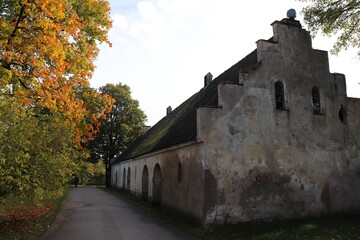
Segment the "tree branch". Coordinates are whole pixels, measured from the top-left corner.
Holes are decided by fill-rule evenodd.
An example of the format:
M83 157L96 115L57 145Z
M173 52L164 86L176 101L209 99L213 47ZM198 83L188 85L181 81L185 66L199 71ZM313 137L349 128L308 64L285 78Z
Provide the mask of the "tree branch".
M10 35L10 37L8 39L8 44L11 43L12 38L15 37L17 29L19 28L20 21L22 20L24 11L25 11L25 7L26 6L22 5L18 18L13 31Z
M12 70L11 66L13 65L17 65L23 68L26 67L22 65L17 63L12 62L10 63L2 61L1 62L1 66L4 68L8 70ZM31 89L30 87L26 86L24 82L19 78L18 79L19 83L26 89Z
M32 89L24 84L26 83L22 83L24 82L19 78L18 79L19 83L26 89Z

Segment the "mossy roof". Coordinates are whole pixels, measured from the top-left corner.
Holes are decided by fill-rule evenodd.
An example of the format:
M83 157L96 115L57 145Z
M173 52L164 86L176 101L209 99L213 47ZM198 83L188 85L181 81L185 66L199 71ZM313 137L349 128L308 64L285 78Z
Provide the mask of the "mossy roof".
M239 81L239 71L242 69L247 69L257 63L257 51L255 50L210 82L210 84L199 91L184 102L152 127L143 135L138 138L129 146L125 152L115 159L114 163L119 162L138 157L142 155L179 144L188 142L196 139L197 135L197 129L196 112L199 107L218 107L218 85L224 82L237 84Z

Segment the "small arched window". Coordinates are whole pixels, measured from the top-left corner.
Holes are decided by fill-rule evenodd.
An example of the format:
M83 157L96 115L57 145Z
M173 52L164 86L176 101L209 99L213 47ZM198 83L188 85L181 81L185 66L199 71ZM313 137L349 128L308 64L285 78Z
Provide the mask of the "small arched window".
M180 183L182 182L182 165L180 161L178 164L178 169L177 182Z
M322 112L322 110L321 97L319 88L315 87L313 87L312 92L312 101L313 113L316 114L321 114Z
M276 83L275 81L275 95L276 109L281 109L281 110L285 109L285 102L284 87L283 83L281 81L277 81Z

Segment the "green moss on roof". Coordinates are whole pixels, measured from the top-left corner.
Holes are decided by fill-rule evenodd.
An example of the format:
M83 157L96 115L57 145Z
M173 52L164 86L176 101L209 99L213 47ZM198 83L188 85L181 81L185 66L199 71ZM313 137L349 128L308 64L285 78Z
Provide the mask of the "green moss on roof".
M132 143L127 150L116 159L115 158L115 163L137 157L149 153L178 144L187 142L196 139L197 135L196 116L197 109L200 107L218 107L218 85L223 82L238 83L238 76L240 69L246 69L257 63L257 52L255 49L254 51L230 68L216 78L206 87L202 89L184 102L147 131L145 135L141 136Z

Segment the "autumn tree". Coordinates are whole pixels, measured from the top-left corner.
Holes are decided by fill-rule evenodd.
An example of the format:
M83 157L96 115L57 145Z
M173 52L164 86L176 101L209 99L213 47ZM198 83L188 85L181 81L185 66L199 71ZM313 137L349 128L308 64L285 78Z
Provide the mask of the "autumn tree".
M94 61L98 53L98 44L105 42L110 44L107 38L107 33L111 26L109 1L104 0L0 0L0 188L0 197L9 194L27 194L36 199L42 199L46 194L56 194L60 187L70 179L73 173L80 170L82 160L89 156L82 148L82 144L92 138L98 130L100 121L111 108L113 101L107 94L101 94L90 87L89 81L94 70Z
M106 42L110 44L107 38L107 33L111 26L109 2L103 0L0 0L0 84L2 91L10 93L15 97L22 99L22 104L45 109L51 112L60 113L70 121L77 123L77 132L74 136L74 143L80 145L83 134L89 137L96 132L97 121L111 105L110 100L105 95L99 96L96 92L92 92L91 98L101 99L102 108L100 112L93 113L84 108L83 100L78 98L75 89L81 86L88 87L90 79L94 70L94 61L98 53L97 43ZM89 123L88 118L93 120L91 124L84 123Z
M321 30L326 35L330 36L335 35L337 36L337 40L332 49L332 53L337 54L340 50L345 49L345 50L349 47L360 48L360 0L299 0L301 1L310 3L310 5L306 6L302 11L304 15L304 20L308 25L310 31L315 33ZM360 50L358 54L360 58Z
M115 100L111 112L107 114L105 119L101 121L100 130L93 141L89 142L88 147L91 153L92 159L103 159L106 167L106 185L110 186L110 160L114 158L117 155L122 153L130 143L142 133L146 119L144 112L139 107L138 101L132 98L130 88L126 85L120 84L108 84L100 88L100 93L109 95Z

